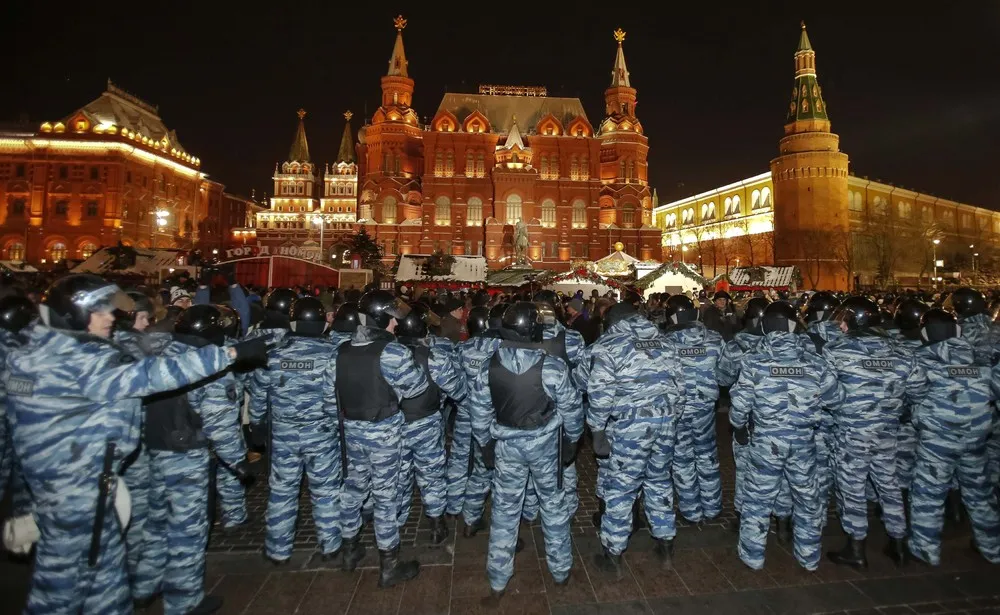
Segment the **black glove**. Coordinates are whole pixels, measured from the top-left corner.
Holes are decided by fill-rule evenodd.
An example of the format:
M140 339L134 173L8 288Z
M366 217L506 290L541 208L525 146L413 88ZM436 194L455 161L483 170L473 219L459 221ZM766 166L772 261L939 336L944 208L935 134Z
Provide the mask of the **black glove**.
M562 456L560 461L564 467L567 467L573 463L575 459L578 446L578 439L572 439L566 436L563 436L562 451Z
M267 443L267 428L266 423L252 423L250 427L251 443L254 449L261 449L265 447Z
M734 427L733 432L734 437L737 443L741 445L747 445L749 442L749 429L745 426L743 427Z
M232 346L235 353L235 362L242 362L265 361L267 357L267 351L273 347L267 343L270 341L270 336L265 337L260 337L241 341Z
M212 280L217 272L217 269L210 267L203 267L200 272L199 281L201 285L206 286L211 286Z
M602 459L608 458L611 453L611 445L607 438L605 430L599 431L592 431L593 440L592 445L595 456Z
M486 469L491 470L495 469L495 448L496 444L495 440L491 440L485 445L480 447L480 452L481 450L484 465Z
M236 271L235 264L231 264L225 265L219 268L219 272L223 274L226 277L228 285L232 286L237 284L236 275Z
M245 459L231 466L231 470L240 482L245 485L253 484L255 478L253 474L251 474L249 462Z

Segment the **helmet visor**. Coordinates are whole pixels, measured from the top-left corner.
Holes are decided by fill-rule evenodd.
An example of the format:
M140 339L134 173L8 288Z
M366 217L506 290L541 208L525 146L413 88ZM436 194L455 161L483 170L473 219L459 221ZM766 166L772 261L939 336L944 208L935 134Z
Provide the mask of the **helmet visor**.
M89 313L112 311L116 309L126 312L132 312L135 308L135 301L130 297L115 284L111 284L88 291L80 291L74 294L72 298L73 303Z

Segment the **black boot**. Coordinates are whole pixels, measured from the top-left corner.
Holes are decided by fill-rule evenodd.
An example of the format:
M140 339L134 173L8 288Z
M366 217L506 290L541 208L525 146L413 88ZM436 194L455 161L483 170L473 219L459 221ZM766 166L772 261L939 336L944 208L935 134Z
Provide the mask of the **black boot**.
M223 598L216 596L206 595L194 609L188 612L188 615L207 615L219 611L223 605Z
M449 531L445 521L443 517L428 517L430 523L431 535L431 545L438 545L445 541L448 537Z
M741 516L739 512L736 512L734 522L730 525L730 529L735 533L739 535L740 531Z
M945 501L945 519L947 524L958 526L962 524L964 518L960 492L956 490L949 491Z
M144 610L152 606L155 602L159 594L152 594L154 595L142 598L133 598L133 608L135 611ZM975 548L974 544L972 548Z
M480 518L471 525L466 524L463 530L463 536L467 538L474 537L478 532L486 528L484 521Z
M622 578L621 555L614 555L605 547L601 553L594 556L594 562L599 570L606 573L614 575L619 580Z
M632 532L635 532L646 527L645 521L643 516L644 512L638 497L633 503L632 512L633 519L632 524Z
M603 515L606 509L606 505L604 500L599 498L598 501L598 511L592 514L592 523L595 528L600 529Z
M827 552L827 557L834 563L840 565L847 565L859 569L867 568L867 563L865 547L865 539L858 540L848 537L846 545L841 551L831 552Z
M897 566L903 566L907 562L908 556L908 552L904 538L890 538L889 541L882 552L895 562Z
M364 556L365 552L365 548L360 541L360 534L350 539L345 539L341 550L343 555L342 570L346 572L353 572Z
M654 549L654 553L660 562L664 567L668 567L672 566L672 561L674 548L672 539L654 539L656 543Z
M401 562L399 559L399 547L396 548L384 551L379 550L380 560L380 574L378 585L381 588L389 588L399 583L413 579L419 574L419 562L414 560Z
M779 544L786 545L791 544L793 539L792 520L790 517L776 517L776 533Z
M328 553L323 553L319 551L314 552L310 558L307 567L310 567L323 564L336 563L344 551L343 546L335 551Z

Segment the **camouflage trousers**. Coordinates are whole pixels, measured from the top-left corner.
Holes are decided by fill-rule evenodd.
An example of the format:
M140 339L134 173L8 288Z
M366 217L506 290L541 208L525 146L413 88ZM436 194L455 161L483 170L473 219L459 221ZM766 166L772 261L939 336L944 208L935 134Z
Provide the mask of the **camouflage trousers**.
M457 515L463 512L469 482L471 478L470 469L470 455L475 455L473 443L471 420L468 408L463 404L457 408L450 446L447 456L447 496L446 513L450 515Z
M900 488L908 490L911 484L916 463L917 437L916 429L911 422L905 422L900 424L897 436L897 447L896 468L897 480Z
M149 496L148 515L145 522L133 589L134 598L147 598L162 590L164 615L184 614L196 607L204 597L205 555L208 538L208 499L210 458L208 449L196 449L184 452L154 450L149 452Z
M347 446L348 468L341 495L341 530L345 539L352 539L359 533L362 524L361 509L366 498L370 493L374 503L374 526L376 542L379 550L391 550L399 545L398 510L398 483L404 424L403 414L398 412L392 416L379 422L345 420L345 437Z
M976 544L984 557L994 563L1000 563L1000 513L996 496L986 476L986 433L937 433L927 430L920 430L916 467L910 492L910 506L911 528L908 544L910 551L918 558L932 565L940 564L941 538L945 500L951 485L953 476L957 475L963 502L969 516Z
M988 461L988 474L990 481L997 493L997 497L1000 498L1000 414L994 412L992 433L987 443Z
M246 503L245 487L231 470L224 463L217 459L215 463L215 488L218 499L218 503L222 514L222 524L226 529L247 522L248 518Z
M788 481L792 502L794 555L799 564L809 570L815 570L819 565L821 532L819 524L820 513L816 477L816 452L813 442L791 443L780 437L754 437L750 444L748 470L744 484L744 496L738 550L739 558L752 569L761 570L764 565L766 541L770 527L770 518L784 478Z
M618 418L607 431L612 453L608 459L605 488L606 508L601 520L600 536L602 544L612 554L621 554L626 548L632 531L633 505L642 490L645 510L652 536L658 539L673 539L676 533L671 472L676 423L671 416L662 417Z
M715 402L688 404L684 406L676 425L676 438L673 462L673 472L679 508L684 518L691 522L698 522L716 517L721 511L721 482L715 428Z
M447 501L446 456L444 448L444 425L441 413L436 413L412 422L406 422L403 427L402 446L398 484L398 523L401 528L406 522L410 514L413 492L414 478L419 486L425 516L438 518L444 514Z
M149 450L143 444L135 451L133 460L125 467L122 477L129 491L131 503L130 521L125 535L128 571L133 595L139 596L137 584L139 580L139 565L144 552L144 544L146 528L146 522L149 514L150 466Z
M126 568L126 554L121 525L114 511L112 498L108 496L96 566L87 565L98 496L97 485L98 481L96 472L85 485L75 486L72 496L41 491L35 501L53 501L61 503L53 510L36 510L35 515L40 534L35 553L34 566L28 598L24 613L28 615L75 615L79 613L132 614L132 602Z
M323 553L333 553L341 547L341 536L339 522L339 508L341 476L341 457L339 437L332 423L319 425L274 421L271 429L269 491L266 515L265 554L275 560L287 560L292 555L299 504L300 487L304 473L307 479L319 551Z
M10 513L12 517L21 516L31 511L31 496L24 479L20 463L15 453L9 427L6 420L0 420L0 428L5 432L0 439L0 501L2 501L8 488L11 493L11 509Z
M826 510L828 510L831 493L835 486L836 471L835 473L836 461L835 455L836 445L832 418L822 422L820 428L815 435L817 475L817 489L821 514L820 519L820 529L826 528L827 518Z
M906 522L901 492L896 476L896 426L881 427L878 431L860 432L845 426L839 426L837 431L836 456L838 506L842 526L846 534L857 540L866 539L868 531L868 500L866 496L866 483L870 478L883 511L882 519L888 535L893 538L903 538L906 534Z
M487 498L490 492L493 476L493 471L485 467L479 446L473 442L472 451L474 458L472 471L467 481L462 506L462 515L466 525L472 525L482 519Z
M487 575L491 587L498 591L504 589L513 575L515 549L522 510L529 481L533 483L538 496L547 563L554 580L561 582L567 578L572 564L572 551L568 510L565 500L565 491L557 486L559 467L558 456L558 430L547 430L542 433L530 432L526 435L497 441L495 455L496 459L492 492L492 510L487 562Z
M564 496L566 500L571 519L574 516L579 505L578 478L576 464L575 462L569 466L564 468L563 475ZM533 484L529 481L522 514L522 518L528 522L533 522L538 518L539 510L539 503L538 496Z

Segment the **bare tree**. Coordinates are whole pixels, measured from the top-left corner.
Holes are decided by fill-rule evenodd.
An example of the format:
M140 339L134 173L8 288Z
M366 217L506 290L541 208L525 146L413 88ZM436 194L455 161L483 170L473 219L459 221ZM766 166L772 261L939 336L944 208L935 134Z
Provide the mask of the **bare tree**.
M818 230L808 230L800 233L797 237L799 252L802 256L802 265L800 270L806 277L811 289L817 289L820 281L820 275L823 261L829 260L831 251L830 232Z
M849 289L853 284L854 276L857 271L859 255L858 237L855 233L849 230L838 230L830 233L829 237L832 257L846 272Z

